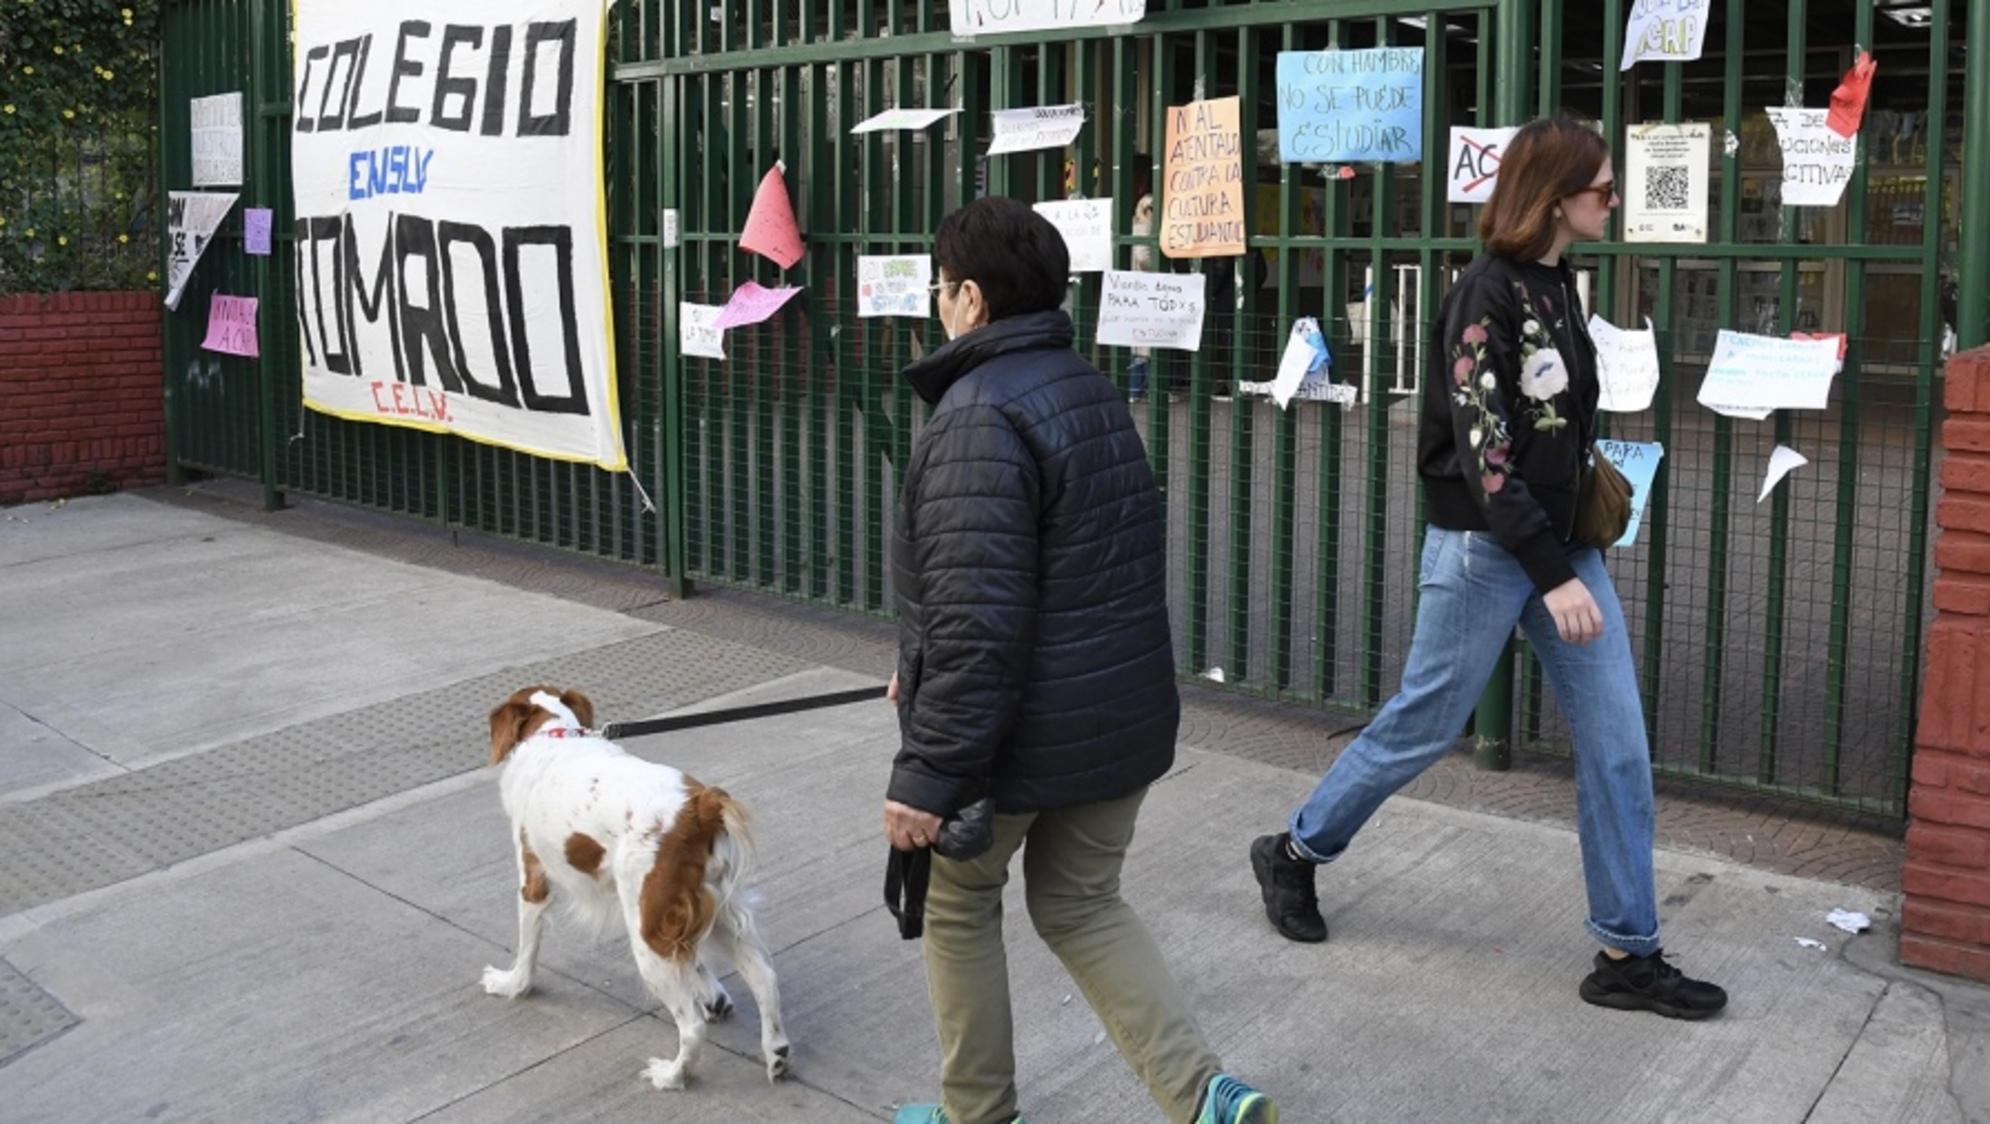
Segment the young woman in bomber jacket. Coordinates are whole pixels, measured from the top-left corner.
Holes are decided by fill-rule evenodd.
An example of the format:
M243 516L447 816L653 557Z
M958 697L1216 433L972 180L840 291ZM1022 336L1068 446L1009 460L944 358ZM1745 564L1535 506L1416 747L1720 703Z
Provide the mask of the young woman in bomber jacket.
M1578 992L1590 1004L1690 1019L1712 1016L1727 1002L1721 988L1685 977L1661 952L1653 869L1653 802L1649 750L1638 682L1621 608L1598 548L1571 541L1577 501L1595 435L1599 391L1595 356L1564 253L1574 241L1602 239L1617 199L1608 146L1594 131L1564 117L1526 124L1508 146L1493 196L1479 219L1486 252L1464 271L1444 302L1425 380L1418 460L1430 526L1421 560L1419 605L1401 690L1338 758L1282 834L1259 837L1250 851L1269 921L1295 942L1327 939L1314 885L1316 866L1337 859L1380 804L1452 748L1517 623L1530 638L1574 736L1581 849L1589 910L1587 932L1603 946Z

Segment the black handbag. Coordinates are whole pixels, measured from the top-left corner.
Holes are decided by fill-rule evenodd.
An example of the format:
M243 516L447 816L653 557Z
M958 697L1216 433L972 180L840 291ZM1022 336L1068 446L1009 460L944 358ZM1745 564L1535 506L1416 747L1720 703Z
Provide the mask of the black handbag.
M1572 537L1575 541L1602 549L1613 547L1622 537L1629 524L1632 508L1633 485L1600 450L1592 448L1592 465L1581 481Z

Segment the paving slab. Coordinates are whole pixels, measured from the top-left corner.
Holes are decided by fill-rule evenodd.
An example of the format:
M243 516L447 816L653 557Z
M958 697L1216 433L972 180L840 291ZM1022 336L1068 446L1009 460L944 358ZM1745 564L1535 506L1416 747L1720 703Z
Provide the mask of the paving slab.
M490 582L384 559L130 496L103 497L0 526L0 609L0 699L88 750L129 767L431 689L491 670L562 655L657 631L655 624Z

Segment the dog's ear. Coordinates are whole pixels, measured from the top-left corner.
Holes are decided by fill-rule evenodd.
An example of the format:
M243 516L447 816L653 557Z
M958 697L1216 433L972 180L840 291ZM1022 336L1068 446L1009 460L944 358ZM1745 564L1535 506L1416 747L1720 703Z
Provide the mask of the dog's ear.
M595 716L594 707L588 696L576 689L569 689L560 694L560 700L573 714L582 727L593 729L595 725Z
M513 697L494 709L490 715L491 756L490 764L494 766L502 763L505 759L526 736L526 728L539 708L528 702Z

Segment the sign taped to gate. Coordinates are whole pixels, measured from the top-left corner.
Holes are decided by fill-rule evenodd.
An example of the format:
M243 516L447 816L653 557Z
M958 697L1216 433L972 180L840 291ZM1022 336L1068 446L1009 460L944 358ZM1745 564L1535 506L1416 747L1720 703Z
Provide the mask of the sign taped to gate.
M448 433L541 456L624 471L605 249L606 214L601 142L605 7L580 0L446 0L424 7L422 21L407 19L407 5L386 0L299 0L296 12L292 162L298 324L306 406L334 416Z
M951 31L957 37L1101 26L1131 25L1145 17L1146 0L956 0L950 7Z
M1421 161L1424 52L1422 47L1384 47L1367 49L1278 52L1276 63L1277 113L1281 160L1288 163L1413 163Z

